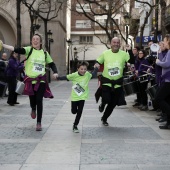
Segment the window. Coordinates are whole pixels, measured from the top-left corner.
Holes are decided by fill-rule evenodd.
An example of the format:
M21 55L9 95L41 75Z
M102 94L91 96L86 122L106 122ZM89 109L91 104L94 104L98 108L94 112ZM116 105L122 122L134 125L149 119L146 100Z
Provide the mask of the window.
M141 7L141 3L140 2L136 2L135 0L135 8L140 8Z
M92 44L93 42L93 36L80 36L80 44Z
M91 21L89 20L76 20L76 28L91 28Z
M84 11L86 12L90 12L90 8L89 4L81 4L81 7L80 4L76 4L76 11L81 12L83 12L81 8L83 7Z
M106 19L96 19L97 22L104 26L106 25ZM119 23L119 19L114 19L114 20L118 25ZM96 26L99 26L97 25L99 24L95 23ZM107 24L110 25L110 23ZM113 25L115 25L114 22Z
M148 5L146 3L142 3L138 2L135 1L135 8L146 8ZM143 0L143 2L148 2L148 0Z

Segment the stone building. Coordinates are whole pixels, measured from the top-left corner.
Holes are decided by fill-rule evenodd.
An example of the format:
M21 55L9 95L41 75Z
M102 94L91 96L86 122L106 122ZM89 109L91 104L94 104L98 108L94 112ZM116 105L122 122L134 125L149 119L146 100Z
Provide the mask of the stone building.
M50 52L53 59L56 65L57 65L58 71L61 75L66 73L66 53L67 49L66 44L67 35L66 20L66 5L63 5L62 9L58 12L58 17L48 22L47 27L48 31L50 29L53 34L53 43L50 44ZM16 46L17 40L17 36L16 15L16 0L11 0L10 2L6 3L4 2L6 1L0 2L0 38L4 43ZM28 45L30 44L30 30L31 24L28 10L22 3L21 8L21 46ZM38 17L38 22L41 26L39 30L37 31L40 33L45 37L44 26L43 22ZM0 57L2 53L3 52L7 52L9 56L10 52L4 49L0 52ZM21 58L22 60L22 55Z

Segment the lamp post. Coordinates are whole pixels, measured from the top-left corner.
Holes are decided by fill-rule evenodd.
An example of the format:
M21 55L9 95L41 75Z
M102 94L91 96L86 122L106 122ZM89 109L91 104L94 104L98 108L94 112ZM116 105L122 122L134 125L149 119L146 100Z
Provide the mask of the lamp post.
M51 43L55 42L54 41L52 37L53 32L52 34L51 30L50 29L47 33L48 39L48 51L50 55L51 47Z
M78 51L77 53L77 49L78 48L74 47L74 56L73 67L73 71L76 71L76 67L78 59L76 58L78 58L77 55Z
M51 30L50 29L47 33L48 39L48 51L50 55L51 51L51 43L55 42L54 41L52 37L53 32L52 34ZM48 70L48 82L50 83L51 82L51 78L50 69L49 66L47 72Z
M87 50L84 46L84 56L83 61L85 61L85 53Z
M32 24L33 28L33 35L34 35L36 30L40 30L38 29L42 26L39 24L38 23L38 12L36 11L34 11L32 16L33 20L33 26Z
M128 13L127 12L124 16L125 25L126 39L126 44L128 44L128 34L129 30L128 29L130 17Z
M67 64L67 74L69 74L70 66L70 47L72 43L71 39L69 39L67 40L68 46L68 51Z

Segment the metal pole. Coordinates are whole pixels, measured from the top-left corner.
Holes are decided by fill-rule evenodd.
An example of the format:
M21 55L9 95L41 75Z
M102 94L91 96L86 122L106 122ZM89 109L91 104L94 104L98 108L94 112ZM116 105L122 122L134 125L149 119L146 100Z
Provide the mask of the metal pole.
M68 59L67 70L67 74L69 74L69 68L70 62L69 49L69 45L68 48Z
M48 69L48 82L50 83L51 82L51 78L50 69L48 66L49 71ZM51 49L50 45L51 41L50 43L50 39L48 40L49 42L49 47L48 45L49 49L48 52L49 50L49 55L50 53L50 47Z
M126 25L126 44L128 44L128 25Z
M85 48L84 51L84 59L83 59L85 62Z
M156 0L156 4L155 13L155 24L154 37L155 42L157 42L158 30L158 14L159 10L158 12L159 8L159 0Z

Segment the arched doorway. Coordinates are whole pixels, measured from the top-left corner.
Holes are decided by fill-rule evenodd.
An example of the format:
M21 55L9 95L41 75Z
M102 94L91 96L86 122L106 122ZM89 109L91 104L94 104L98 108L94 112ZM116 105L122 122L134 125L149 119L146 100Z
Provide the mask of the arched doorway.
M14 31L13 28L12 28L10 23L0 14L0 41L1 39L4 43L9 44L15 46L16 42L16 36ZM0 50L0 58L3 52L6 52L7 54L9 58L10 52L11 51L4 49L3 48L1 52Z

